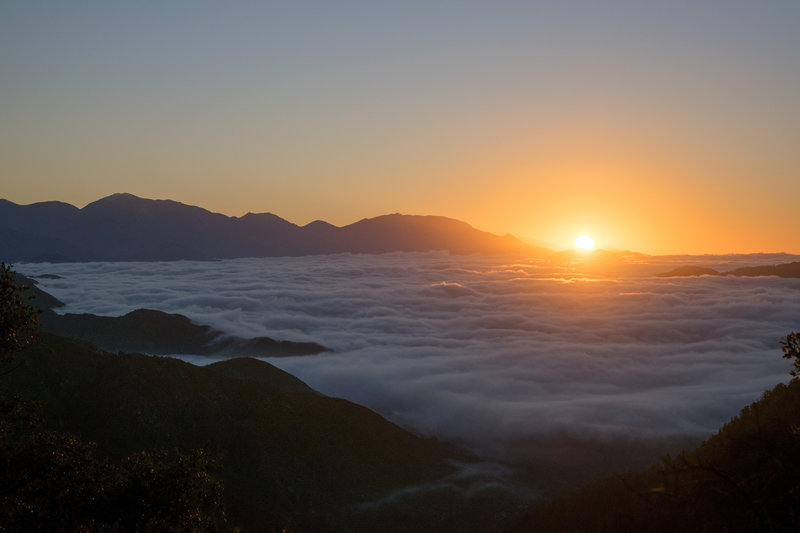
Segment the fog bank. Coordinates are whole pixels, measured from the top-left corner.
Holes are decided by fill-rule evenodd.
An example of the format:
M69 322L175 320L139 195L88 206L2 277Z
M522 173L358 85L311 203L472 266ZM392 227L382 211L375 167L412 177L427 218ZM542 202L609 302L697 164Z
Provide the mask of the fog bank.
M422 254L349 255L231 260L213 262L22 264L15 268L26 275L57 274L61 279L40 279L41 287L68 304L61 312L120 315L141 307L185 314L196 321L235 335L318 342L335 350L333 354L269 360L324 393L363 404L412 430L470 444L481 450L493 450L511 440L567 433L614 438L708 435L767 389L788 378L789 363L781 358L779 340L800 327L800 279L711 277L658 278L647 275L600 276L581 271L580 265L554 267L543 263L430 253ZM709 264L742 264L739 256L707 259ZM641 272L657 270L653 265L644 265Z

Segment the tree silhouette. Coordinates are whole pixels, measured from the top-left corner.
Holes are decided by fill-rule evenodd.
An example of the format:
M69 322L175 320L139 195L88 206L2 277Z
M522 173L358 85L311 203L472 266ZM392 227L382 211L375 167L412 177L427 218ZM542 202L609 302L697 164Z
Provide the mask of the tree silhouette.
M783 357L787 359L794 359L793 363L794 367L790 372L790 375L794 376L795 378L800 377L800 333L791 332L782 343L782 350L784 354Z
M29 305L23 295L26 288L15 283L12 268L4 262L0 262L0 362L10 360L18 349L29 343L34 339L38 323L38 312Z

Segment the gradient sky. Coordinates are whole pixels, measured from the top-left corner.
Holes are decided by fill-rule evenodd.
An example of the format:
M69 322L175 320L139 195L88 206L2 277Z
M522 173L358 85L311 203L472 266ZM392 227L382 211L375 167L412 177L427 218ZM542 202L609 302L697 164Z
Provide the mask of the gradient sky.
M338 225L390 212L448 215L497 234L511 233L561 250L580 233L591 233L599 246L656 253L800 252L800 3L796 0L623 1L183 2L48 2L7 0L0 4L0 196L20 204L59 199L79 206L118 191L150 198L170 198L232 215L269 211L301 225L319 218Z

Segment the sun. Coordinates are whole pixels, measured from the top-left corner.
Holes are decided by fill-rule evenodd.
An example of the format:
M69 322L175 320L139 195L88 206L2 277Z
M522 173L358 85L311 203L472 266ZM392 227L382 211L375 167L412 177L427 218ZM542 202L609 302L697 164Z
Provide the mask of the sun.
M592 250L595 245L594 240L590 236L586 235L582 235L577 237L574 242L574 246L579 249L586 250Z

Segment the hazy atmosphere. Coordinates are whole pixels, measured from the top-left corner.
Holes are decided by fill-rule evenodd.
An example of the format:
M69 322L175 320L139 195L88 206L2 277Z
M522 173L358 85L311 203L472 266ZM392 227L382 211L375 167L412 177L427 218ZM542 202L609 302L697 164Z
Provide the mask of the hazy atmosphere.
M319 218L340 226L385 213L436 214L464 220L485 231L516 236L562 250L580 233L592 234L600 247L662 253L800 252L797 210L784 208L784 199L800 196L800 99L800 3L793 1L640 2L619 0L594 2L238 2L234 5L203 1L147 5L86 1L55 3L8 1L0 5L0 171L3 197L20 204L56 199L81 206L111 193L126 192L149 198L170 198L231 215L269 211L300 225Z

